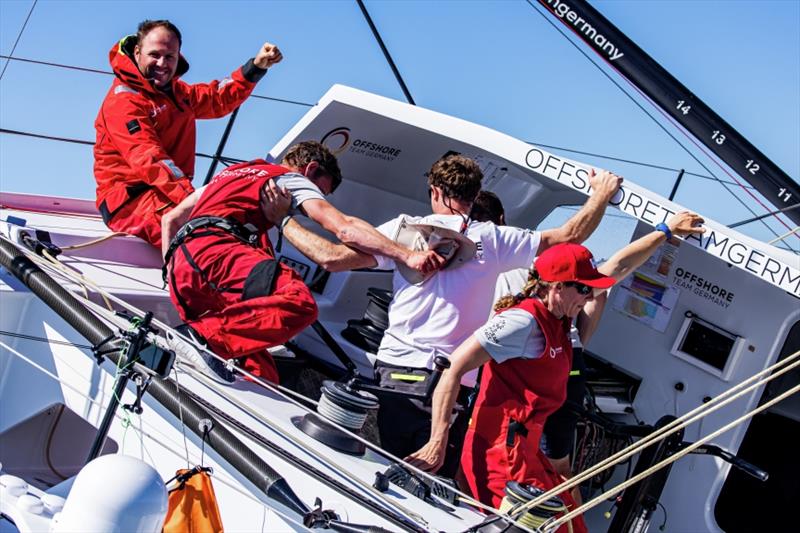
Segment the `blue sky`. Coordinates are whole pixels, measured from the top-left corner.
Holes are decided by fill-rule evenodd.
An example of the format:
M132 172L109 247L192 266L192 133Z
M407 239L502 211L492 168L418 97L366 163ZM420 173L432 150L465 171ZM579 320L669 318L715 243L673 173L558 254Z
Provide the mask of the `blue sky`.
M523 0L479 2L364 1L418 105L488 126L524 140L706 174L706 172L593 66L533 8ZM170 18L184 32L183 52L192 66L185 78L190 83L223 77L254 54L264 39L280 45L285 58L259 85L256 94L313 103L335 82L403 100L403 95L354 1L302 2L83 2L39 0L14 53L16 57L108 70L107 53L112 44L144 18ZM634 1L592 1L602 13L797 181L800 174L800 1ZM51 68L11 61L0 83L0 127L93 141L93 119L112 78L106 75ZM0 134L0 190L85 198L94 198L91 148ZM308 108L252 98L243 107L224 154L245 159L263 155ZM716 182L687 176L675 200L727 224L750 216ZM676 174L608 160L552 150L615 171L665 196L669 193ZM8 55L33 2L0 0L0 53ZM213 154L225 124L225 120L200 122L197 151ZM770 236L760 224L742 229L764 240ZM196 184L205 175L208 160L198 159ZM712 162L700 155L702 161L720 178L729 179Z

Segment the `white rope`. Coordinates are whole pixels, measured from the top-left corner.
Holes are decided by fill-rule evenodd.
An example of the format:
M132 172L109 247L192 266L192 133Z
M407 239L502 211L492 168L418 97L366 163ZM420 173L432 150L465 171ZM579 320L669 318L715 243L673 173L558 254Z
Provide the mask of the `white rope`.
M78 283L85 289L87 285L96 291L103 299L109 310L113 311L113 308L110 303L103 290L93 282L87 278L83 276L83 274L79 272L69 272L78 278ZM67 267L53 256L46 250L42 250L43 255L48 258L53 265L60 265L55 268L63 268L66 272ZM88 300L88 293L87 295L86 294Z
M186 457L187 465L187 469L191 469L191 465L189 456L188 445L186 434L186 426L183 417L183 411L181 397L182 394L178 378L178 373L177 369L173 365L173 372L177 390L178 392L178 397L179 415Z
M75 250L89 247L95 245L99 244L105 241L119 236L124 236L128 234L121 232L113 232L98 238L80 243L74 245L66 246L60 246L61 251Z
M346 427L355 431L358 431L362 429L366 420L367 416L366 412L359 413L351 411L338 405L330 400L323 391L323 393L317 406L317 412L327 420Z
M800 350L765 369L719 395L711 401L698 407L641 439L634 444L620 451L583 472L571 478L520 507L514 512L523 512L542 503L551 497L560 493L571 489L587 479L593 477L598 473L611 467L682 429L694 422L699 420L734 401L744 395L800 365ZM760 381L759 378L772 372L776 372ZM779 367L785 367L776 371Z
M748 412L712 433L690 445L673 455L600 495L556 520L547 526L547 531L554 530L567 521L587 511L617 494L631 485L636 483L660 469L671 464L699 447L740 424L746 420L788 397L800 391L800 384L799 384L760 406Z

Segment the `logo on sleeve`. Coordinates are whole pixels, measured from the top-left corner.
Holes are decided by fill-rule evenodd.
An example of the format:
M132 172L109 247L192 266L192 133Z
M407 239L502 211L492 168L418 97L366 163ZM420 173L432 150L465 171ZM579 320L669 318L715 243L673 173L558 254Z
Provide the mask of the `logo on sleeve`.
M132 135L140 131L141 131L141 126L138 120L134 119L126 123L126 126L130 134Z

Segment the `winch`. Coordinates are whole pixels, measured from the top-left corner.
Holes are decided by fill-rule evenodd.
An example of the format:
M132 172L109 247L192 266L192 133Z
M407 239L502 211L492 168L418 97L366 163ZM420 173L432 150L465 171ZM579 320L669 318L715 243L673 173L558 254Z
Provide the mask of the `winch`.
M311 437L337 450L354 455L363 455L366 448L365 444L340 430L326 421L343 426L354 433L358 433L363 427L369 412L378 408L378 398L370 393L352 388L349 383L337 382L325 380L321 388L322 394L317 407L317 413L309 413L302 417L296 417L291 420L295 426Z

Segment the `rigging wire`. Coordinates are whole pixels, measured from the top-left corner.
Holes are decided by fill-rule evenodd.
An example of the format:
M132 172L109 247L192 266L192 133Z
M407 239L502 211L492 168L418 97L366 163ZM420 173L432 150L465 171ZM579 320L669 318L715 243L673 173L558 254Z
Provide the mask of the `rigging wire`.
M410 103L414 104L413 99L369 14L361 0L357 0L358 4L383 52L403 91ZM109 75L113 75L110 71L24 58L13 56L13 52L16 47L16 42L14 47L9 55L0 55L0 58L6 59L6 63L3 69L3 73L11 60L79 71ZM539 146L557 149L634 164L657 169L677 171L676 169L618 158L563 148L550 146L543 144ZM655 122L655 118L651 115L595 63L557 27L542 13L537 9L539 13L591 62L599 69L644 112ZM707 176L686 171L686 174L717 181L748 210L755 216L745 223L760 220L750 208L729 189L724 184L734 185L732 182L725 181L715 176ZM249 97L309 107L313 107L314 104L281 98L253 94ZM195 153L199 157L212 159L215 163L219 161L226 165L245 161L240 159L229 158L225 156ZM94 144L89 141L85 141L37 134L27 134L32 137L84 144ZM705 169L710 173L710 170L706 167L696 158L673 136L656 121L659 126ZM18 42L34 8L38 0L34 0L33 4L20 33L17 38ZM22 135L26 135L26 132L0 129L1 133L14 133ZM777 240L781 237L768 225L762 220L762 224L770 230ZM736 182L736 184L745 189L752 189L752 187ZM756 201L763 206L757 197L753 196ZM781 219L776 216L777 220L786 225ZM536 9L530 0L526 1Z
M533 0L525 0L529 5L541 16L578 51L625 95L660 128L697 163L710 175L717 181L750 213L754 216L757 216L756 212L743 200L732 191L722 180L715 176L711 170L674 135L662 124L614 79L604 70L580 47L559 27L544 13L533 2ZM765 221L761 220L762 224L777 238L779 234L769 225ZM784 221L776 216L777 220L786 226ZM759 204L764 205L754 196L753 196ZM729 174L739 185L738 181ZM681 131L686 135L681 128L677 128ZM627 80L623 75L622 78ZM711 160L716 162L712 157ZM703 151L707 156L707 152Z
M403 92L408 102L413 105L417 105L414 100L399 71L383 40L362 0L356 0L362 13L368 24L391 69Z
M113 72L105 70L72 65L18 57L13 56L13 48L9 55L0 55L0 59L6 59L6 67L11 60L45 66L65 69L113 76ZM316 104L289 99L252 94L248 98L253 98L308 107L312 107Z
M0 330L0 335L8 336L14 338L25 340L41 342L51 344L63 345L91 351L94 347L87 345L54 339L50 339L46 337L37 336L18 333L2 330Z
M16 38L9 55L13 55L14 52L26 28L28 22L38 1L39 0L34 0L19 33ZM10 59L7 59L5 64L3 67L2 72L0 72L0 80L1 80L10 62Z
M0 133L15 135L53 141L77 144L81 145L94 146L95 142L79 139L47 135L36 133L4 128L0 128ZM218 159L224 164L242 163L247 160L223 156L222 156ZM195 155L202 158L214 159L215 156L200 152L196 152Z
M660 165L621 158L613 156L600 154L574 149L527 141L525 141L529 144L540 147L606 159L660 170L677 172L681 169L677 169ZM96 142L86 140L64 137L47 135L19 130L0 128L0 133L29 137L47 140L93 146ZM234 164L246 162L248 160L230 157L222 155L218 160L224 164ZM707 180L720 181L733 185L735 182L728 182L709 176L693 172L685 171L685 175L689 175ZM216 156L196 151L195 155L202 158L213 159ZM749 184L742 187L752 188Z
M0 340L0 347L6 350L26 363L61 385L69 389L78 396L101 410L105 407L104 403L90 396L83 390L79 389L66 380L55 374ZM151 423L140 418L140 423L147 423L149 431L141 427L135 431L141 432L141 438L146 437L155 443L159 444L161 448L180 458L180 453L173 448L179 445L170 436ZM260 499L254 498L252 494L242 490L240 486L234 484L233 479L229 480L218 474L214 479L255 503L261 503ZM280 510L270 508L281 517L293 523L300 524L295 518ZM123 421L123 416L120 412L114 415L119 421ZM48 340L52 343L61 343L56 340ZM158 463L152 462L153 467ZM148 457L152 457L148 450Z

